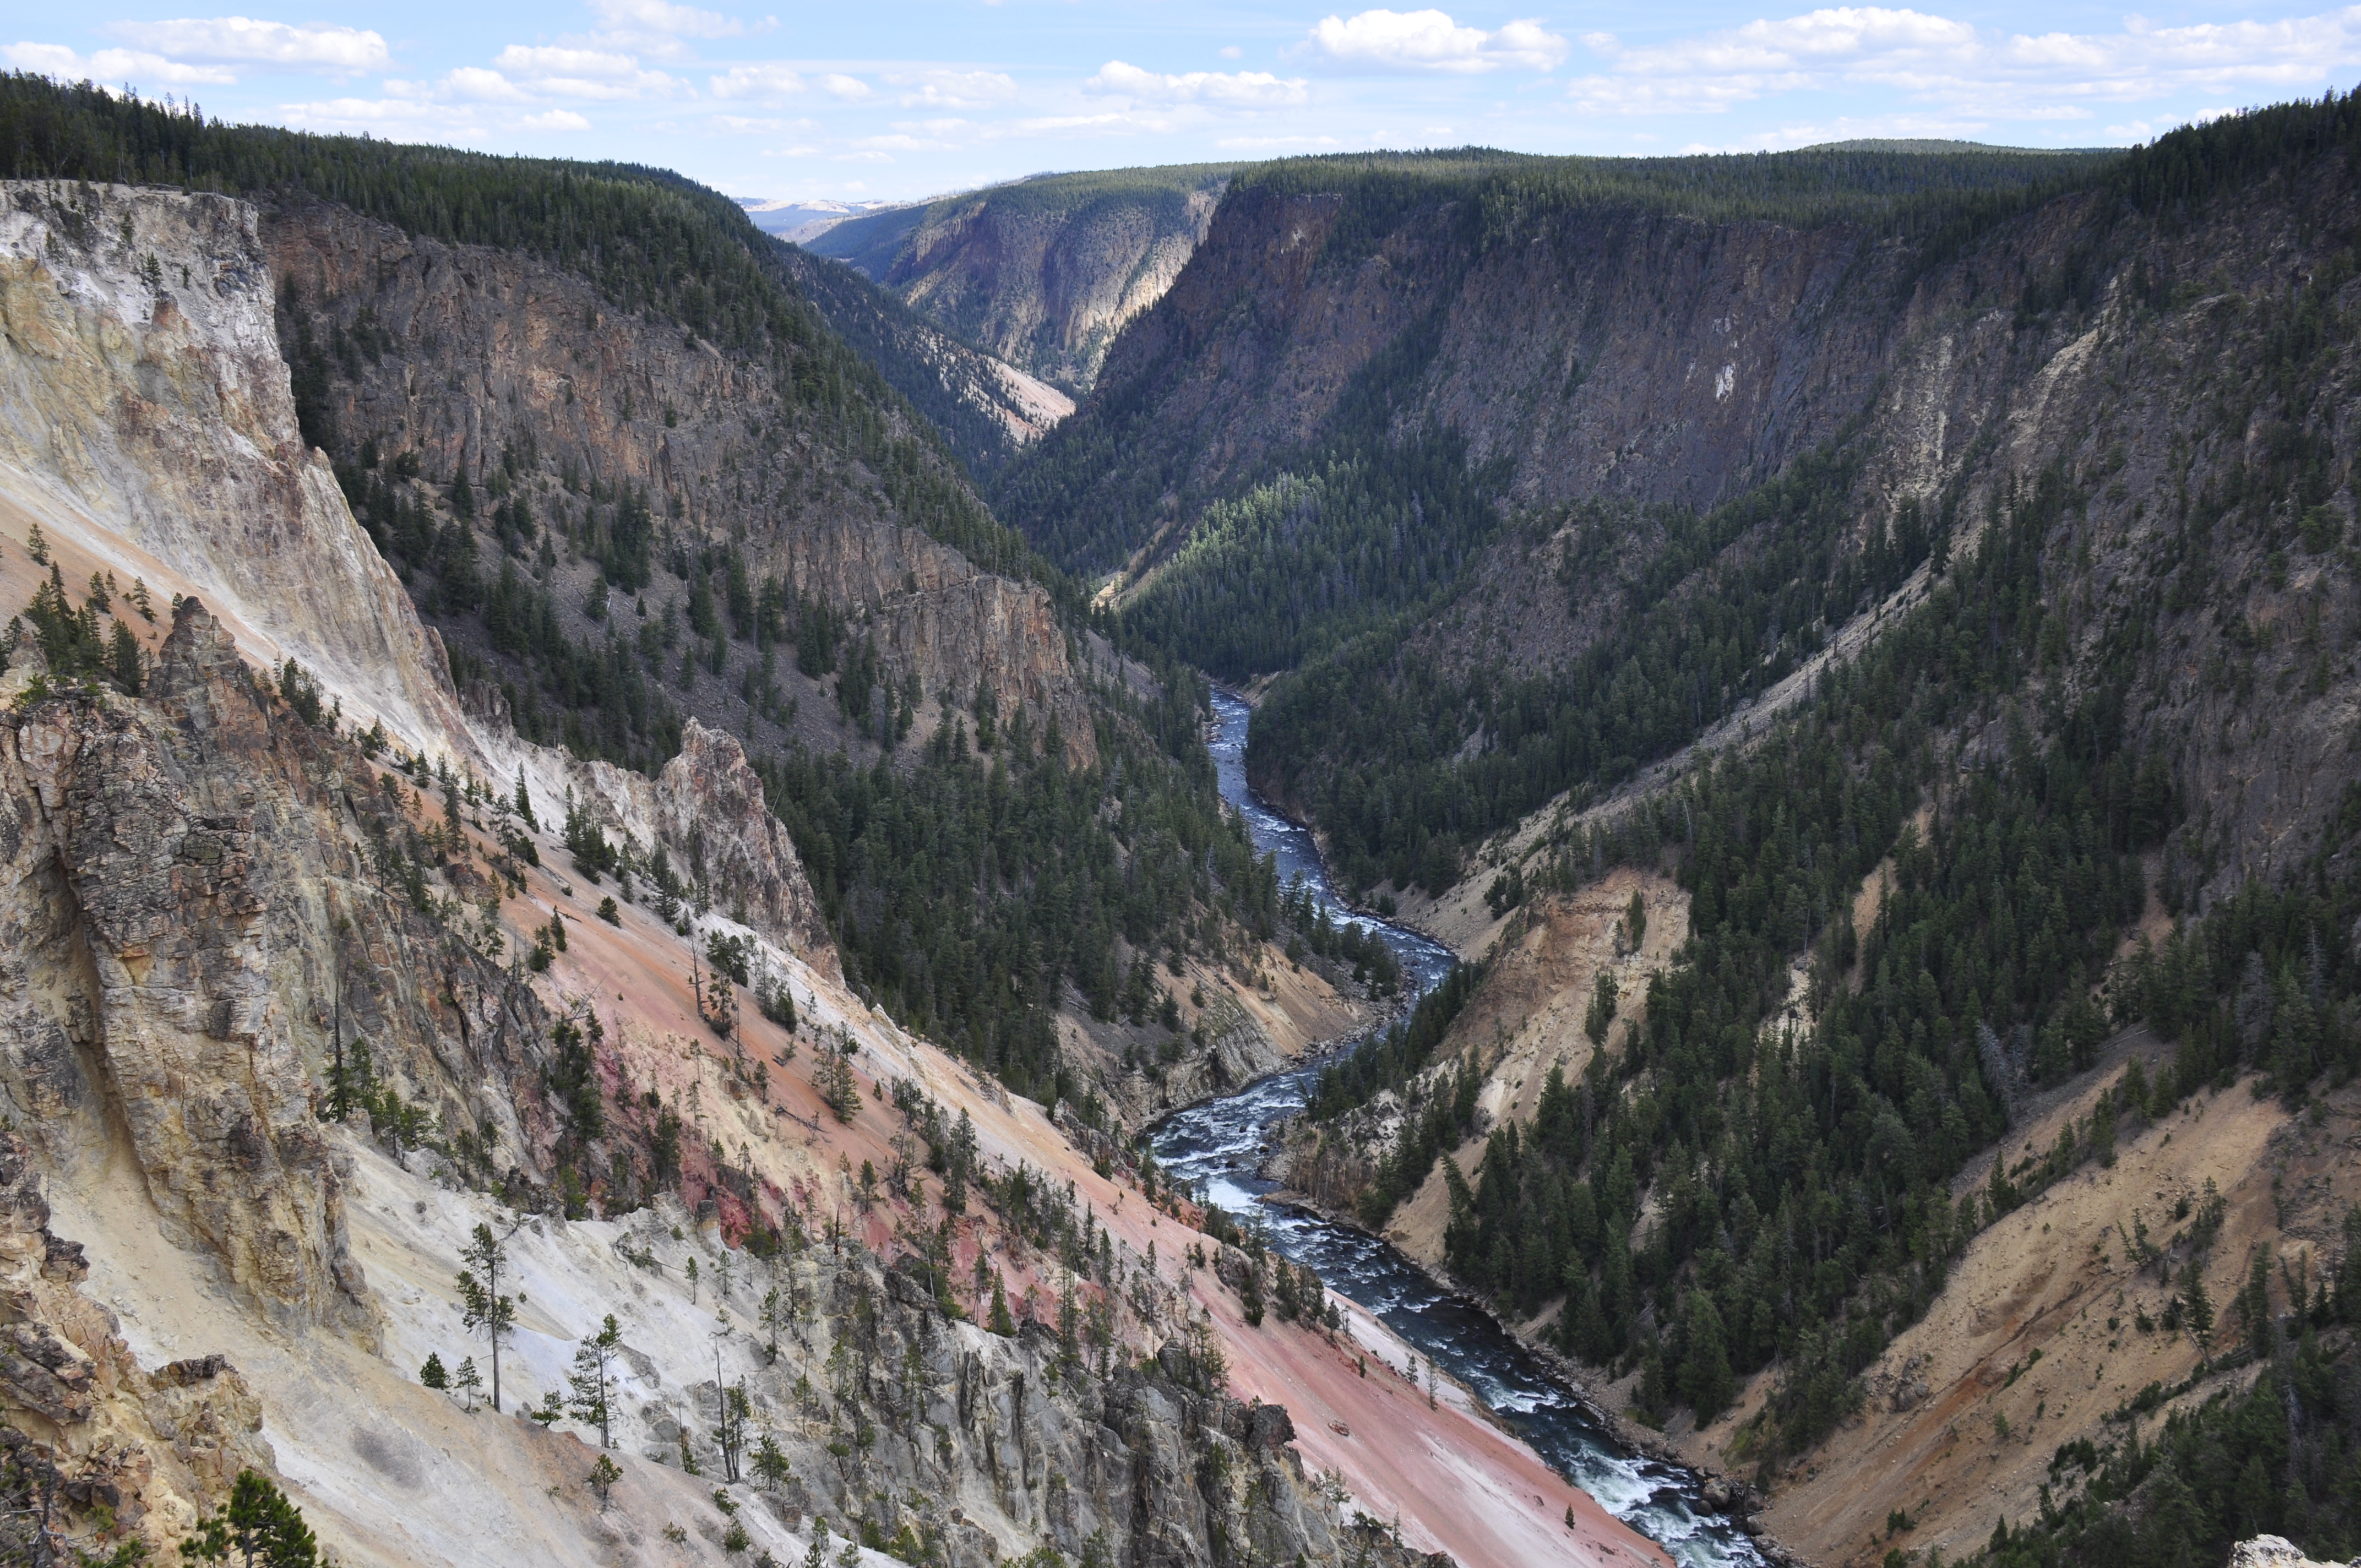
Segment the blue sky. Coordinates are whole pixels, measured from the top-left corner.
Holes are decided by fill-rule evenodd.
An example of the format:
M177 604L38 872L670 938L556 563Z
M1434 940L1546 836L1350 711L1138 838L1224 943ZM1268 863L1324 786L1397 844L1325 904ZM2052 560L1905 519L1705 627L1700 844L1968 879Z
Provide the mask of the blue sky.
M2081 146L2136 142L2191 118L2351 85L2361 77L2361 7L2202 0L2136 13L2075 0L1820 8L1767 0L1389 9L1243 7L1127 0L970 0L756 6L619 0L497 5L427 0L253 4L246 15L194 15L185 0L148 5L93 0L72 16L19 3L0 22L0 63L195 99L210 115L484 148L665 164L738 196L909 199L1043 170L1476 143L1531 151L1627 154L1782 148L1861 136L1954 137L2025 145Z

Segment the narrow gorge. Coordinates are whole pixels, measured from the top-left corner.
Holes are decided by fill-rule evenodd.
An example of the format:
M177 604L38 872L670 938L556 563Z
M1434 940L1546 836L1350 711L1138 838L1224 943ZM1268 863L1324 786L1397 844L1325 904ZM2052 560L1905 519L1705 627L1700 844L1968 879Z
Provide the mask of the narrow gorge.
M285 131L20 72L0 86L0 1560L219 1561L278 1530L268 1561L983 1567L2219 1568L2361 1551L2361 533L2356 533L2361 94L2227 115L2120 152L1879 142L1656 159L1378 152L1045 175L850 217L793 247L737 203L669 171Z

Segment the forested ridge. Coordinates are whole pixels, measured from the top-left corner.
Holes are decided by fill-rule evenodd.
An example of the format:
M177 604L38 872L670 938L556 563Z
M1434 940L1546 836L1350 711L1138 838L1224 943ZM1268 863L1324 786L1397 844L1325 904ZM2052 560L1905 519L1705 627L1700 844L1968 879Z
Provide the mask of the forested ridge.
M2251 354L2176 447L2179 479L2142 502L2169 519L2136 593L2066 601L2090 568L2091 519L2130 499L2109 455L2005 481L1977 509L1956 485L1861 532L1852 493L1861 447L1840 439L1736 504L1704 513L1595 503L1532 521L1571 581L1612 583L1606 630L1554 678L1442 680L1411 665L1404 632L1364 633L1278 683L1257 714L1258 757L1330 835L1354 885L1457 880L1462 844L1420 847L1416 832L1485 835L1570 790L1576 809L1794 671L1827 631L1925 568L1927 595L1718 758L1580 828L1565 813L1493 905L1590 887L1611 866L1670 872L1689 895L1687 944L1648 984L1643 1025L1609 1032L1619 997L1602 974L1583 1071L1551 1071L1532 1120L1494 1124L1466 1169L1442 1157L1479 1128L1480 1044L1455 1060L1434 1030L1397 1032L1325 1074L1312 1113L1333 1124L1381 1089L1403 1094L1396 1137L1361 1196L1362 1219L1378 1226L1439 1167L1450 1210L1442 1248L1452 1273L1632 1388L1644 1418L1710 1420L1766 1369L1770 1395L1727 1451L1772 1475L1861 1409L1861 1373L1929 1306L1974 1234L2205 1091L2250 1081L2295 1111L2361 1073L2361 784L2324 780L2336 804L2302 858L2224 891L2222 801L2194 794L2186 718L2158 723L2168 646L2187 658L2193 613L2232 631L2204 663L2202 692L2255 701L2253 592L2348 571L2351 469L2334 446L2340 368L2354 339L2352 236L2332 228L2323 260L2236 318ZM2142 1255L2169 1300L2124 1333L2189 1333L2205 1354L2187 1387L2142 1390L2097 1438L2059 1447L2037 1516L2000 1524L1981 1555L2011 1567L2176 1568L2221 1561L2233 1540L2273 1530L2331 1560L2361 1545L2361 1434L2352 1291L2361 1277L2361 1208L2345 1220L2341 1257L2215 1259L2217 1201ZM2184 299L2139 247L2195 223L2198 206L2330 167L2361 143L2361 99L2332 96L2169 137L2100 174L2120 203L2018 305L2018 321L2088 320L2110 284L2137 311ZM1960 1190L1960 1173L2021 1124L2034 1094L2089 1072L2111 1032L2139 1024L2169 1047L2156 1068L2135 1058L2047 1149L1993 1157L1988 1178ZM2274 684L2295 705L2343 677L2315 630ZM1662 554L1625 571L1603 544L1642 529L1664 539ZM2249 1265L2245 1287L2216 1313L2203 1279L2216 1260ZM2136 1418L2200 1386L2223 1389L2143 1430ZM2129 936L2154 905L2179 918L2160 943ZM1882 893L1872 924L1854 928L1854 896L1872 874ZM2234 455L2196 470L2191 449L2209 442Z
M1828 629L1891 591L1926 559L1949 524L1914 507L1857 550L1849 489L1859 459L1839 448L1806 456L1773 483L1708 514L1593 501L1525 523L1540 535L1570 534L1556 572L1566 592L1590 592L1624 576L1612 563L1622 538L1642 528L1663 541L1653 558L1620 586L1609 630L1565 669L1512 680L1482 667L1455 681L1403 652L1403 626L1379 626L1282 681L1257 714L1251 740L1257 776L1323 825L1346 885L1447 886L1459 876L1462 843L1522 817L1574 785L1604 792L1754 698L1817 651ZM1350 702L1344 695L1384 683L1396 696L1388 705ZM1475 756L1466 754L1470 732L1486 739Z
M990 476L1015 455L1017 446L999 420L962 391L970 378L980 373L975 360L950 360L947 354L964 350L895 297L841 261L818 255L796 255L792 247L785 263L801 293L822 313L831 328L883 376L925 418L972 476Z
M794 286L781 245L761 233L730 199L668 171L631 165L517 158L206 120L194 105L168 105L15 71L0 77L0 177L144 183L280 201L326 200L415 235L517 252L588 279L617 308L675 323L698 336L764 364L801 417L821 422L880 474L957 468L941 439L869 362L849 349ZM959 484L910 484L900 496L910 520L988 570L1059 580L967 488ZM334 432L305 433L335 451Z
M1046 553L1077 572L1111 568L1179 507L1184 519L1123 616L1123 634L1236 680L1287 671L1257 711L1250 750L1256 779L1328 832L1346 886L1443 886L1457 876L1462 849L1572 787L1603 792L1751 701L1817 648L1831 629L1896 587L1960 522L1919 507L1863 532L1851 509L1864 444L1843 433L1791 463L1773 483L1705 512L1600 501L1513 516L1499 498L1500 475L1451 466L1454 434L1404 416L1417 381L1433 359L1440 316L1432 312L1408 323L1357 372L1317 437L1203 493L1192 488L1188 432L1164 429L1158 395L1190 347L1180 338L1100 394L1000 481L997 504ZM2027 284L2015 310L2021 329L2085 319L2137 245L2186 225L2201 205L2354 146L2361 115L2349 94L2221 119L2123 155L1977 150L1929 153L1839 148L1778 155L1661 159L1539 159L1484 151L1292 159L1240 172L1225 201L1234 209L1290 193L1331 193L1339 205L1321 261L1339 265L1411 225L1446 257L1518 241L1570 214L1632 209L1803 226L1841 223L1889 236L1911 259L1895 273L1902 285L1996 226L2063 193L2098 192L2085 237ZM1465 568L1502 528L1572 535L1557 568L1577 596L1611 583L1609 626L1565 669L1525 677L1483 668L1449 675L1411 647L1423 622L1466 586ZM2335 274L2304 283L2268 353L2272 390L2335 340L2317 312L2340 281ZM1637 530L1664 535L1664 554L1632 576L1615 567L1613 543ZM2254 482L2268 488L2321 457L2281 444ZM2159 308L2180 297L2142 261L2127 278L2135 295ZM1398 544L1403 513L1421 519L1417 539ZM1385 703L1338 701L1381 687ZM1351 490L1331 493L1338 471L1356 476Z
M1437 306L1359 366L1318 428L1212 477L1152 395L1191 346L1177 338L994 480L1005 528L970 488L985 436L965 414L847 345L733 205L662 170L508 159L207 123L194 113L18 76L0 79L0 169L25 178L126 179L342 204L423 236L513 249L580 273L620 310L667 323L770 371L789 405L779 421L867 471L899 513L986 566L1046 585L1074 651L1100 633L1155 679L1091 685L1095 764L1071 765L1054 721L1002 718L989 688L918 691L841 610L751 567L743 539L678 527L661 493L545 472L527 440L444 475L329 419L323 388L388 346L282 294L280 324L306 436L329 449L359 521L453 644L460 682L500 688L521 735L651 772L676 751L688 696L720 686L861 994L1028 1095L1102 1109L1059 1045L1058 1011L1180 1032L1171 990L1191 958L1235 967L1243 942L1346 956L1380 995L1393 977L1279 877L1213 791L1202 678L1268 683L1250 731L1255 779L1314 822L1349 894L1447 892L1519 822L1536 835L1495 881L1492 914L1592 889L1611 868L1671 876L1686 895L1687 938L1624 1029L1602 972L1580 1070L1549 1069L1530 1122L1487 1116L1485 1045L1452 1031L1492 971L1471 964L1320 1074L1306 1112L1317 1135L1399 1113L1355 1206L1375 1230L1437 1180L1449 1271L1571 1356L1624 1378L1642 1420L1710 1421L1761 1372L1769 1393L1727 1453L1770 1474L1862 1410L1862 1372L1935 1301L1975 1236L2205 1091L2250 1080L2295 1112L2361 1070L2361 784L2339 777L2319 836L2239 887L2219 878L2236 806L2200 793L2196 751L2233 747L2154 673L2185 663L2203 698L2232 709L2328 691L2342 666L2322 630L2328 580L2352 569L2353 464L2338 455L2361 250L2351 233L2202 329L2253 348L2138 502L2162 519L2120 583L2092 575L2129 501L2121 446L2003 465L1987 437L1938 486L1900 501L1869 412L1713 506L1593 499L1528 507L1447 422L1409 412L1448 324ZM2059 197L2083 202L2071 247L1975 304L2036 345L2229 295L2218 277L2168 276L2164 244L2224 203L2361 152L2360 93L2230 117L2125 154L1829 148L1739 158L1535 159L1482 149L1293 160L1239 172L1231 203L1335 197L1319 266L1357 268L1422 222L1447 237L1445 269L1601 212L1872 232L1894 291ZM2170 1296L2164 1321L2123 1332L2191 1334L2211 1373L2255 1375L2143 1431L2135 1420L2182 1390L2144 1389L2103 1438L2059 1447L2038 1514L1993 1530L1988 1568L2202 1568L2237 1537L2272 1529L2327 1558L2361 1547L2361 1207L2316 1279L2254 1268L2218 1326L2203 1282L2223 1221L2204 1207L2149 1258ZM1509 550L1548 571L1582 637L1545 669L1437 650L1481 563ZM54 577L27 612L53 665L137 686L139 670ZM2109 1076L2047 1150L2016 1149L2035 1096L2094 1072L2111 1033L2137 1024L2166 1049ZM1722 726L1730 744L1653 793L1609 801L1616 788ZM1121 566L1154 537L1148 572L1094 612L1080 577ZM595 832L568 824L577 867L594 881L620 864ZM838 743L789 733L790 689L827 712ZM597 566L592 609L552 587L560 556ZM1839 631L1884 606L1873 637L1813 670ZM1745 716L1801 670L1793 704Z
M1472 148L1416 154L1341 154L1280 160L1239 170L1224 196L1224 223L1304 196L1334 201L1315 265L1331 273L1351 269L1389 240L1414 234L1422 265L1458 266L1489 249L1521 244L1547 224L1619 213L1664 214L1703 222L1758 221L1806 228L1843 223L1910 244L1928 259L2108 168L2118 155L1977 148L1937 153L1843 149L1667 159L1543 158ZM1135 361L997 483L994 501L1001 515L1066 570L1088 574L1118 565L1163 525L1173 504L1191 523L1204 509L1335 458L1378 462L1396 438L1393 404L1414 394L1442 323L1431 314L1411 321L1354 377L1352 388L1314 434L1208 487L1198 475L1197 432L1162 418L1161 393L1190 345L1178 338L1156 359ZM1222 624L1224 606L1162 632L1174 651L1186 651L1190 630Z
M1071 989L1093 1017L1144 1022L1159 1012L1183 951L1224 956L1224 927L1258 939L1280 934L1283 912L1274 861L1254 852L1238 817L1222 810L1196 720L1200 694L1184 688L1137 724L1112 712L1099 722L1100 766L1071 770L1056 738L1020 725L972 737L964 718L937 731L907 772L800 748L761 764L774 810L790 828L844 951L848 978L873 992L896 1018L987 1066L1016 1089L1049 1100L1081 1097L1072 1077L1063 1075L1051 1016ZM1149 724L1168 737L1170 750L1147 740Z
M1090 1095L1060 1056L1052 1017L1060 1007L1139 1023L1170 1012L1166 993L1183 955L1244 959L1240 946L1295 926L1274 873L1220 805L1201 729L1206 696L1192 671L1159 660L1159 695L1144 699L1117 685L1095 693L1097 768L1068 767L1056 729L1024 712L1004 726L988 688L922 694L892 678L845 610L751 567L746 540L687 527L665 495L552 464L527 427L456 473L429 473L387 433L335 427L325 389L404 346L366 316L346 324L291 287L280 291L278 323L305 438L329 450L356 517L445 637L457 681L499 687L522 737L652 773L675 753L690 707L721 698L807 867L853 983L901 1018L1034 1095ZM18 73L0 78L0 173L14 178L123 181L251 195L269 203L333 202L420 236L509 250L581 275L618 309L671 323L768 371L782 397L749 455L776 461L797 430L864 467L896 511L985 568L1039 579L1076 633L1082 625L1076 587L991 517L939 432L834 332L795 282L793 260L726 198L660 170L513 159L208 122L193 106L150 104ZM792 733L796 708L817 696L840 721L841 745L815 744ZM589 875L619 869L616 849L582 826L575 857ZM552 568L577 558L597 565L587 601L575 603ZM942 728L906 748L921 699L939 698Z

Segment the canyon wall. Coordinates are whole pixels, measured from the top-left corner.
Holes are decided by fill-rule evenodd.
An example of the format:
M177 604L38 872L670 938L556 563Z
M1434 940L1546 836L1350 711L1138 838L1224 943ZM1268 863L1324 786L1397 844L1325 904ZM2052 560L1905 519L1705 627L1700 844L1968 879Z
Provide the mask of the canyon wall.
M1171 286L1207 234L1231 168L1207 165L1048 176L935 202L912 225L905 213L851 222L807 243L815 253L853 260L898 298L961 340L978 345L1029 374L1074 393L1089 391L1117 334ZM869 242L869 230L892 228L899 236L883 258Z
M823 439L794 418L795 391L762 363L722 351L670 323L614 310L583 280L517 255L414 237L324 203L275 209L263 228L271 265L321 336L352 342L324 392L330 420L344 448L372 439L389 461L406 452L429 480L445 481L465 463L478 481L511 450L544 508L580 505L591 487L641 488L652 499L666 544L733 540L757 577L774 573L801 594L836 607L875 643L892 679L915 678L925 698L989 682L1005 718L1026 705L1038 726L1055 715L1077 764L1096 757L1088 707L1044 588L984 570L900 516L884 484L838 440ZM587 638L604 634L581 610L588 567L563 577L568 629ZM962 485L947 468L933 480Z
M255 208L223 197L56 182L10 182L0 200L0 499L54 539L79 543L122 575L187 584L242 629L258 661L292 655L412 748L452 754L466 732L440 650L417 620L401 584L352 519L330 471L299 435L273 323L271 271Z

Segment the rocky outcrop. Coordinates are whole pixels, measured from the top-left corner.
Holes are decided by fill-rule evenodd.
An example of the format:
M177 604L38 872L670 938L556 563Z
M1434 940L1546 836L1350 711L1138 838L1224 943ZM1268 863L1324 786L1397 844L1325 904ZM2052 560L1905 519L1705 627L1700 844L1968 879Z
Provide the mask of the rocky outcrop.
M272 1451L261 1434L263 1410L241 1376L220 1356L201 1357L145 1370L121 1338L114 1316L76 1288L88 1273L82 1246L49 1231L49 1207L28 1146L14 1133L0 1130L0 1441L13 1473L52 1500L52 1523L65 1537L104 1547L137 1535L154 1548L185 1531L200 1511L218 1502L242 1469L275 1474Z
M64 182L0 183L0 492L60 541L73 541L130 578L177 576L239 626L258 661L284 652L310 667L362 718L375 717L413 749L464 756L464 729L441 652L419 623L401 586L351 516L328 466L301 438L273 324L272 279L254 207L225 197Z
M1012 1559L1043 1544L1073 1560L1203 1568L1238 1562L1401 1565L1425 1561L1381 1534L1364 1542L1306 1473L1290 1413L1281 1406L1246 1402L1208 1384L1203 1367L1179 1342L1097 1369L1063 1353L1053 1328L1029 1320L1007 1336L943 1315L926 1266L914 1255L891 1264L854 1242L837 1249L816 1249L781 1270L818 1309L774 1363L754 1367L740 1386L788 1460L792 1479L759 1490L767 1508L802 1528L821 1518L839 1537L859 1531L936 1544L928 1556L965 1568ZM724 1461L711 1442L712 1383L648 1403L627 1425L648 1460L675 1464L685 1451L711 1469ZM640 1245L672 1252L661 1215L642 1222ZM816 1367L841 1368L823 1381Z
M2299 1548L2282 1537L2266 1534L2238 1542L2232 1549L2228 1568L2341 1568L2337 1563L2319 1563L2311 1559Z
M1118 332L1163 296L1205 236L1229 178L1230 167L1208 165L1050 176L942 200L929 206L873 277L921 313L1035 377L1078 392L1089 391ZM865 226L857 220L810 241L809 249L877 266L870 258ZM900 223L901 214L887 214L873 223Z
M823 968L834 968L834 949L809 882L787 832L767 808L762 784L736 739L691 720L684 731L682 750L660 773L652 790L655 834L671 857L708 890L714 905Z
M350 1168L320 1127L321 1083L342 1040L369 1045L379 1081L458 1127L486 1129L528 1168L541 1132L535 1082L544 1019L531 993L486 959L456 926L460 903L423 880L405 892L408 861L434 858L357 750L277 703L199 601L183 600L142 699L69 685L44 699L19 664L0 689L17 699L0 727L0 1091L56 1168L78 1169L127 1146L168 1234L217 1263L234 1293L285 1323L329 1323L366 1340L375 1332L376 1302L346 1244L343 1197Z

